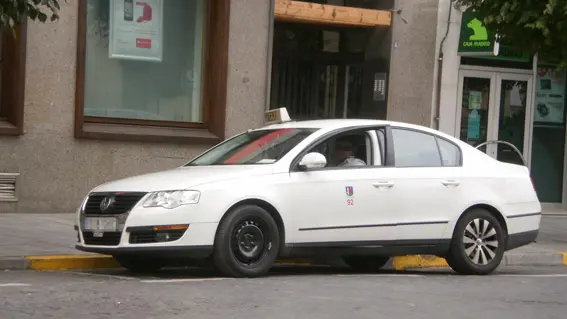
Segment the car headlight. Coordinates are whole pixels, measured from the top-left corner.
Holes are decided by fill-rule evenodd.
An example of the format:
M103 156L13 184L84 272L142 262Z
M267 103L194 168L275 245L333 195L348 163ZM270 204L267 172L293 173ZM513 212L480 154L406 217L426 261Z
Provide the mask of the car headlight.
M144 202L143 207L161 207L171 209L178 207L182 205L193 204L198 204L200 197L200 192L192 190L177 190L173 191L161 191L152 193Z

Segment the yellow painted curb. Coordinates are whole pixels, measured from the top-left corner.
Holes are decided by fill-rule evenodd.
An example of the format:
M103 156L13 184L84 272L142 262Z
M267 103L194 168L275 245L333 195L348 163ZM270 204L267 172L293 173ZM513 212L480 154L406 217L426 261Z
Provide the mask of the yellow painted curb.
M563 258L563 265L567 266L567 252L559 252L559 254L562 254Z
M436 256L428 255L410 255L406 256L397 256L392 258L392 265L395 270L401 270L417 268L440 268L449 267L445 259Z
M29 256L25 257L28 262L28 269L45 271L46 270L60 270L83 269L112 268L120 268L118 264L111 256L94 254L88 254L84 255L61 255L39 256Z

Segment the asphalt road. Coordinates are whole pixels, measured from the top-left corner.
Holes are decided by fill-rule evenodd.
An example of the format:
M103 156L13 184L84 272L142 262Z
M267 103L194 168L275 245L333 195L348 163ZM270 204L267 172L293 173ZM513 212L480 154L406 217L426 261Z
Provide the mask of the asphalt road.
M421 318L497 318L501 319L510 318L565 318L567 310L567 267L541 268L506 269L489 276L477 277L460 276L450 272L430 271L418 272L365 274L316 269L282 269L267 277L255 279L231 279L212 277L206 272L184 270L168 271L152 276L135 276L123 270L88 272L0 272L0 319L53 318L148 318L164 319L177 318L260 318L264 319L291 318Z

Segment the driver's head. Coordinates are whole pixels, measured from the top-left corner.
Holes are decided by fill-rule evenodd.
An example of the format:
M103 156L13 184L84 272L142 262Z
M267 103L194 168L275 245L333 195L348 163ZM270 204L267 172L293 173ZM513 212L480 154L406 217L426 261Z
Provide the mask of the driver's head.
M354 136L350 136L342 136L338 138L335 142L335 157L338 163L343 161L349 157L354 156L356 145L355 141Z

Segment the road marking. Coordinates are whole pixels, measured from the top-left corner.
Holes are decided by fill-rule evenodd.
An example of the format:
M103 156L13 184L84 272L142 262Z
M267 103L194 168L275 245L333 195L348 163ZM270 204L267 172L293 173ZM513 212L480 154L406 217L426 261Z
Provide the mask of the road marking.
M425 275L407 274L339 274L336 276L347 277L426 277Z
M0 284L0 287L21 287L30 286L30 284L20 283L7 283L5 284Z
M139 282L143 283L169 283L188 282L197 282L206 281L219 280L232 279L230 278L185 278L181 279L162 279L142 280Z
M493 276L506 277L529 277L548 278L567 277L567 274L496 274Z
M85 276L100 277L110 278L126 280L135 280L138 278L124 276L107 274L90 273L86 272L80 272L70 271L67 273Z

